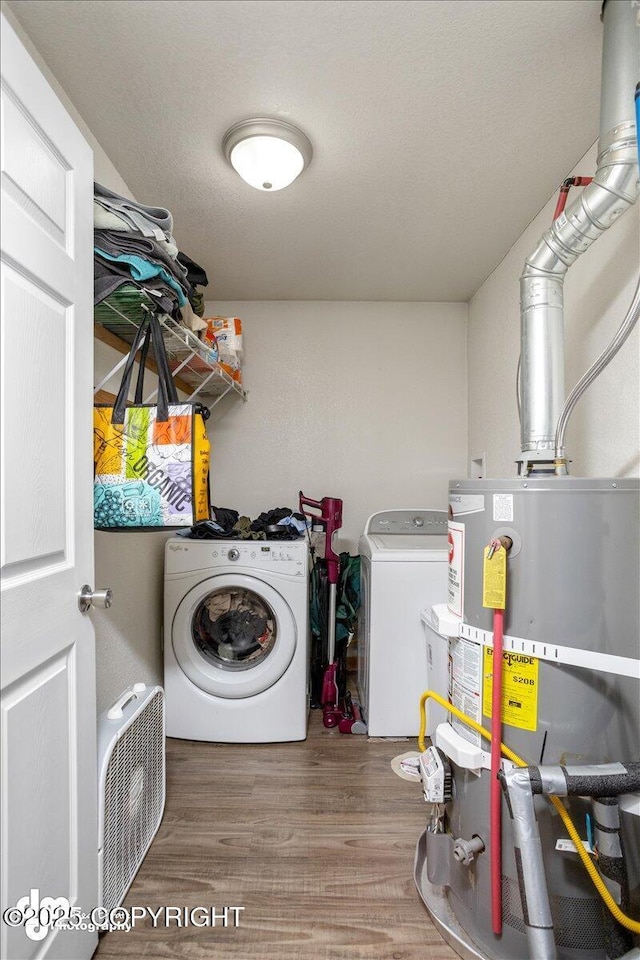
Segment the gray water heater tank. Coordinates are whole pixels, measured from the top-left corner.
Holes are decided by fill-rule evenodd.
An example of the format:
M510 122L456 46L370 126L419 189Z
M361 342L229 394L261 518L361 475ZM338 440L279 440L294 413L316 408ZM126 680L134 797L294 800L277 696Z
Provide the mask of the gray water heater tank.
M492 611L482 606L483 550L492 538L505 535L514 541L508 557L505 636L522 639L523 661L502 664L512 691L503 720L503 742L519 755L534 764L582 764L640 759L640 682L609 670L619 658L640 659L640 481L636 479L582 479L553 477L548 479L453 481L450 485L450 608L463 618L462 643L468 644L471 668L464 681L471 688L465 703L477 703L477 721L491 729L486 686L489 648L480 641L492 630ZM477 773L453 764L454 798L447 808L447 832L422 837L415 879L430 910L430 890L445 890L448 910L472 951L468 954L511 960L528 957L509 817L503 803L503 934L496 938L491 929L489 857L486 851L464 866L453 855L453 838L481 837L489 849L489 770ZM559 957L599 960L605 957L601 901L576 854L556 849L557 840L566 836L561 820L545 799L535 798ZM640 895L640 817L623 815L623 834L632 891ZM571 812L582 838L586 836L585 817L591 806L580 799L571 802ZM448 920L440 914L438 924L446 937ZM490 745L478 739L477 744L488 751ZM529 656L534 645L538 657Z

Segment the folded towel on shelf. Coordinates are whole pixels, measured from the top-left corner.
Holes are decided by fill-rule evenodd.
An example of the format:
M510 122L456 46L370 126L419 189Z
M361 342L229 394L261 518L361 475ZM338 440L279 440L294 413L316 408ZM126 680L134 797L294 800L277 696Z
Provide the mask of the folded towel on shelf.
M109 212L147 237L164 238L172 243L173 218L170 212L164 208L145 205L121 196L99 184L94 182L94 208L96 203L105 210Z
M163 266L187 289L191 289L192 283L188 278L188 271L176 258L168 253L164 245L153 239L143 237L135 232L127 232L111 230L94 229L94 245L112 255L124 253L136 255L149 260Z
M177 293L178 306L183 306L187 301L186 291L174 277L163 267L154 262L132 254L123 253L116 255L110 254L98 247L94 247L94 251L101 259L128 265L133 280L144 281L158 277Z
M108 263L94 254L94 305L98 305L108 298L113 299L121 289L125 289L127 294L131 296L131 291L135 291L138 303L142 296L146 293L148 301L155 304L161 312L169 314L173 313L177 307L177 294L159 278L151 278L142 283L135 283L127 266L123 264ZM123 304L123 312L126 312L127 304Z
M178 248L173 237L168 241L164 234L155 237L153 233L144 234L135 226L126 221L111 211L103 207L98 201L94 200L94 229L101 230L127 235L132 235L142 238L152 239L159 246L172 258L177 258Z
M94 271L95 275L94 302L97 306L108 298L110 305L118 304L113 299L120 289L125 291L122 313L133 308L135 325L145 316L142 305L147 309L153 304L158 310L171 316L189 330L198 333L207 327L198 315L204 312L203 298L196 295L195 283L208 283L204 269L185 254L179 254L172 235L173 217L166 208L136 203L95 182L94 187ZM118 319L107 303L101 314L104 323L117 330ZM192 296L199 309L195 312L189 301ZM132 299L131 290L136 292Z

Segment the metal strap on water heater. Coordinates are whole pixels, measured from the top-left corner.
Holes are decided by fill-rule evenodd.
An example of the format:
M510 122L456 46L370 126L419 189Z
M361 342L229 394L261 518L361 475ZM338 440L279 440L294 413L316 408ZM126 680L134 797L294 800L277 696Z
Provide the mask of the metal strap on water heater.
M513 652L560 664L580 667L600 672L640 679L640 660L594 651L578 649L540 641L534 641L505 635L503 639L503 648L505 652ZM493 644L493 633L461 623L459 627L459 636L490 648Z

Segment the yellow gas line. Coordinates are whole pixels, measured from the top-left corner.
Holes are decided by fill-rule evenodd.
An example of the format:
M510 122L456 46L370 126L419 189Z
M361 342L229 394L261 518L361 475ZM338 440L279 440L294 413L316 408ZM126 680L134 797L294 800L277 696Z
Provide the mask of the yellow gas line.
M599 894L614 918L624 927L634 933L640 934L640 923L624 914L609 892L584 846L577 830L561 799L555 796L547 797L557 810L582 862ZM426 710L426 702L429 698L434 700L472 729L490 742L492 733L433 691L425 691L420 697L420 728L418 738L418 745L421 752L425 752ZM508 748L505 744L501 742L501 753L519 767L526 767L530 765Z

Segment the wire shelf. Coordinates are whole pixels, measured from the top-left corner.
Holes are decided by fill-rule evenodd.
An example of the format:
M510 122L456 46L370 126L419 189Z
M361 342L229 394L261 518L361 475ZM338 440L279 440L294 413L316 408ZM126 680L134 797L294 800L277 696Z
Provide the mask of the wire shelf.
M206 358L207 348L196 335L166 314L157 313L163 332L168 360L178 389L187 395L186 399L194 399L211 408L225 395L232 391L246 401L247 394L240 383L233 379L221 365ZM94 322L122 342L122 347L110 339L105 341L125 353L123 346L130 347L140 324L154 307L153 303L146 294L132 285L125 285L95 307ZM126 361L126 355L94 389L95 395L113 377ZM155 389L145 402L149 402L155 395Z

